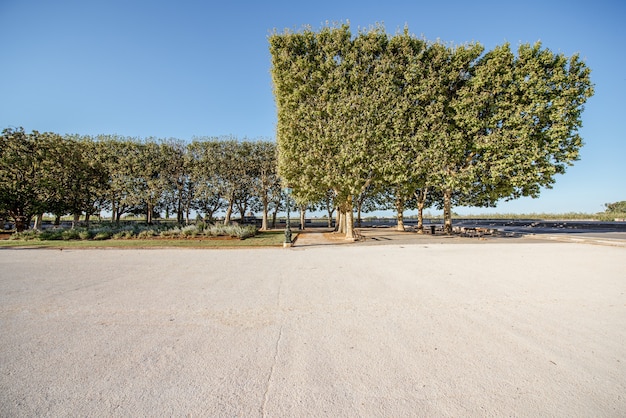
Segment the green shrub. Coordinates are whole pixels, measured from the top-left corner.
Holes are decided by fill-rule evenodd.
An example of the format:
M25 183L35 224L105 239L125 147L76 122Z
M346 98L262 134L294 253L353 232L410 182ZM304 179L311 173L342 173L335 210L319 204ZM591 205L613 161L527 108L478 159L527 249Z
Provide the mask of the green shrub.
M124 229L126 230L119 231L113 234L112 237L114 239L129 239L133 238L134 234L133 230L131 229L132 230Z
M208 231L208 235L214 237L228 235L224 230L225 227L222 225L212 225L207 229L209 230L204 229L206 234Z
M206 229L205 230L205 234L213 237L222 236L228 236L236 238L243 239L255 236L257 232L256 226L252 225L247 225L243 226L239 225L223 225L219 224L217 225L213 225Z
M76 240L80 239L80 235L78 230L74 229L70 229L62 231L61 236L63 240Z
M178 237L181 231L178 227L176 227L171 229L163 230L159 233L160 236L164 238L174 238Z
M185 237L190 237L188 236L194 237L199 233L198 229L196 225L190 225L183 227L181 230L181 235Z
M13 233L9 238L11 240L37 240L41 239L40 237L41 233L39 231L35 230L28 230L30 231L17 232Z
M63 239L62 232L64 231L60 230L45 230L47 231L43 231L40 235L40 239L48 241L49 240L59 240Z
M87 240L91 238L92 237L92 233L88 230L82 230L84 231L80 231L78 235L81 240Z
M147 239L156 236L157 234L154 230L150 229L144 229L137 234L137 237L140 239Z
M255 236L257 231L255 226L251 225L239 226L241 225L229 225L228 228L230 237L235 237L240 239L244 239L249 238Z
M111 238L112 236L112 232L109 230L105 230L107 231L101 231L96 233L93 238L95 240L107 240Z

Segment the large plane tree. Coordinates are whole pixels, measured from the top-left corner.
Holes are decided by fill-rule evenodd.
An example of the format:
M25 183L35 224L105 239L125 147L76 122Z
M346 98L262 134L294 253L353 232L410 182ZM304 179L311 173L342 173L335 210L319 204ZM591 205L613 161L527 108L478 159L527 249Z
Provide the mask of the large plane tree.
M552 187L555 175L561 173L577 159L582 142L578 133L584 103L593 93L589 70L576 54L570 58L554 53L538 44L520 46L515 55L507 44L487 51L478 43L456 46L420 40L405 32L390 37L379 25L353 36L347 24L336 27L324 27L318 33L308 28L298 32L275 33L269 38L275 96L278 112L277 138L279 154L279 175L300 199L318 199L332 191L346 222L345 235L351 239L353 199L367 190L393 192L400 212L403 201L415 195L422 208L427 191L432 190L435 202L444 209L445 230L451 232L451 209L453 205L492 206L499 200L538 195L542 187Z

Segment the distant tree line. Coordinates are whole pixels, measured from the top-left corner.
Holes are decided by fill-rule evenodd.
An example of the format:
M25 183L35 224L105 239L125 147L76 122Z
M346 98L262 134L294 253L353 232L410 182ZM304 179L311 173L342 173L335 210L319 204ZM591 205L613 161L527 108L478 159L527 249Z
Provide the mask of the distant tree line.
M607 203L605 205L605 212L607 213L611 213L626 214L626 201L617 201L619 202Z
M478 43L455 46L419 39L405 31L390 37L380 25L352 35L349 24L313 30L308 27L299 32L274 33L269 38L275 99L278 110L277 134L279 174L292 189L298 202L316 202L331 194L341 215L340 227L350 239L353 235L353 213L363 205L381 199L393 202L398 214L408 207L417 207L421 228L422 210L432 204L443 209L445 230L451 232L452 206L494 206L498 201L527 196L537 197L543 187L551 188L556 174L562 174L578 157L582 141L578 133L584 103L593 93L589 70L577 55L567 57L544 48L539 44L522 44L514 52L507 43L487 51Z
M276 172L276 144L270 140L240 141L232 137L216 138L198 138L189 143L174 139L140 139L113 135L87 136L32 132L27 134L23 128L6 128L0 138L0 216L14 220L18 232L27 228L31 221L47 213L55 216L74 215L76 221L83 214L88 223L90 217L103 211L111 212L113 222L118 222L126 214L142 214L150 224L156 214L175 215L179 223L188 222L190 212L194 211L211 221L217 212L225 212L225 224L229 223L234 212L243 217L248 212L263 212L262 229L268 228L268 214L272 211L274 222L282 201L281 185Z

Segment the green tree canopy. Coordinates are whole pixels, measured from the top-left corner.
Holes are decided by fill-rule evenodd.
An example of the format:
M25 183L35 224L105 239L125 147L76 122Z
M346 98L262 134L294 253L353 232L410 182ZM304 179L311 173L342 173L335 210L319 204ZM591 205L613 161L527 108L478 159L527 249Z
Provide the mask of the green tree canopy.
M361 196L365 190L381 193L393 191L399 212L408 199L414 196L421 211L429 189L443 210L446 230L451 233L451 205L492 206L502 199L512 199L522 196L537 196L543 187L552 187L555 174L560 174L577 159L582 140L578 134L584 102L593 94L589 70L576 54L570 58L543 48L541 44L521 45L515 55L507 44L486 52L479 43L457 46L428 42L404 33L388 36L380 25L352 36L349 25L323 27L318 33L307 27L299 32L274 33L269 39L274 89L278 112L279 174L301 200L319 200L331 189L340 209L351 219L354 197ZM345 232L351 237L350 226Z

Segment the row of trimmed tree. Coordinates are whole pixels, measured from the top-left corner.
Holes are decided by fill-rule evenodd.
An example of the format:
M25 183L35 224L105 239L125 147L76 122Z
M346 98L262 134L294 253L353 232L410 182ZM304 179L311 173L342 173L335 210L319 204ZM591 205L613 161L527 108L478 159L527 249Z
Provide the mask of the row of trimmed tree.
M274 222L283 198L276 170L276 144L271 141L239 141L234 138L198 138L187 144L179 140L142 139L104 135L95 137L34 132L26 133L23 129L6 128L0 137L0 215L13 219L18 231L24 230L32 220L46 213L61 216L71 214L77 219L83 214L88 222L91 215L104 211L111 212L113 221L118 222L124 214L144 214L150 224L155 213L176 214L179 223L188 222L191 210L210 220L218 212L225 212L225 223L229 223L234 212L243 217L247 212L263 213L262 229L268 228L268 212L273 211Z
M417 207L421 225L422 210L432 204L444 209L445 230L451 233L451 206L494 206L498 201L539 195L541 188L552 187L555 175L561 173L577 159L582 140L578 133L584 103L593 93L589 70L577 55L567 57L544 48L540 44L519 46L515 53L507 43L486 52L479 43L456 46L419 39L405 31L390 37L381 26L353 34L348 24L313 30L276 32L269 37L275 98L278 111L277 133L279 174L300 202L318 201L331 192L341 213L340 228L350 239L353 235L353 214L355 207L368 197L391 193L398 213L411 201Z

